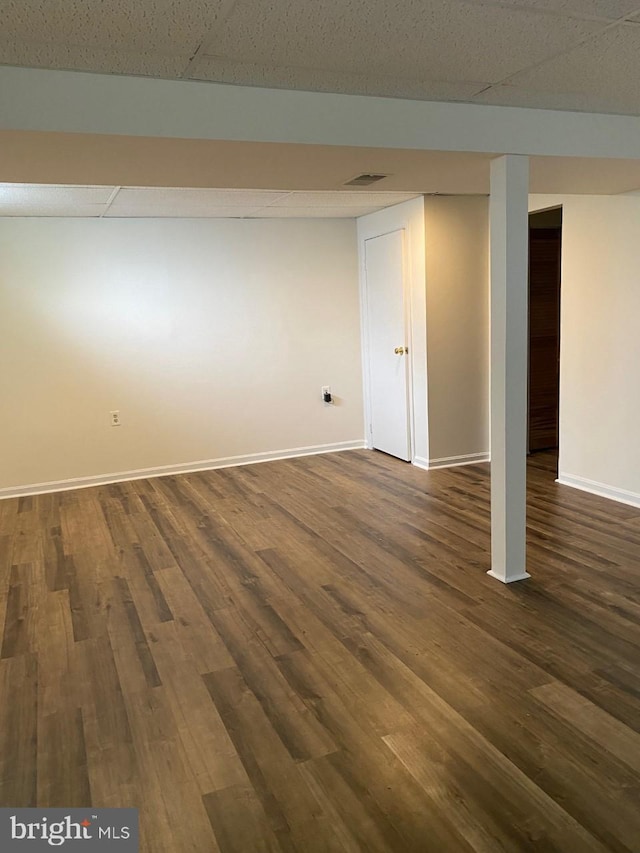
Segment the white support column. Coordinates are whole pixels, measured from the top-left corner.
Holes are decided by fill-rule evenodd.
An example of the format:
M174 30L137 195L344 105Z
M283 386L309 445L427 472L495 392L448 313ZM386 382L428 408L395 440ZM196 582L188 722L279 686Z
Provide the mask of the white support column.
M509 583L530 577L526 570L526 446L528 379L528 225L529 157L516 155L506 155L491 161L490 225L491 291L491 530L492 566L488 574L504 583Z

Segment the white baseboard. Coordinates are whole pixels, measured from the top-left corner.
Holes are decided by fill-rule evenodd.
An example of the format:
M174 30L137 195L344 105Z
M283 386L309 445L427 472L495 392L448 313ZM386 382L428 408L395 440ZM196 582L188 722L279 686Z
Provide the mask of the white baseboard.
M640 494L604 484L574 475L559 472L556 482L562 485L569 486L586 492L613 500L636 507L640 507Z
M489 570L486 574L492 577L504 584L508 584L520 581L527 579L531 577L529 573L525 571L519 574L512 576L503 575L499 573L494 572L493 570Z
M490 461L490 456L489 452L483 452L479 453L459 455L459 456L446 457L430 459L427 466L432 469L437 468L452 467L466 465L477 464Z
M70 490L127 481L203 471L273 461L290 458L364 448L365 444L364 440L355 440L338 443L294 448L281 450L169 465L84 477L0 489L0 500L18 497Z
M428 470L430 466L429 461L426 457L416 456L412 460L412 464L417 467L426 470Z

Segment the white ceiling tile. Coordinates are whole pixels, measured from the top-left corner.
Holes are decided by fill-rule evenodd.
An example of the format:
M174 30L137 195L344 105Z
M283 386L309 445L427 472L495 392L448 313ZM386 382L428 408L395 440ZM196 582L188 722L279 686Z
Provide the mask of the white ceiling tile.
M396 97L425 100L465 101L487 85L485 81L455 82L386 77L368 73L355 74L336 71L332 69L292 68L268 64L261 64L203 55L198 58L189 74L190 78L231 84L330 92L341 94L354 94L385 97Z
M338 190L340 191L317 191L293 192L275 202L272 207L278 208L315 207L320 208L329 207L334 208L373 207L377 206L384 207L399 203L414 197L417 194L388 192L369 192L365 190L358 192Z
M224 0L4 0L0 6L0 30L6 39L127 50L158 51L176 54L192 54L215 22Z
M555 14L591 18L597 18L609 20L617 20L640 8L640 4L635 0L468 0L483 5L496 5L497 1L501 5L533 9Z
M555 92L528 89L523 87L505 84L492 87L474 98L472 102L501 106L513 106L537 109L550 109L635 115L640 114L640 97L625 97L614 94L602 96L585 93Z
M150 52L129 52L71 45L53 44L44 44L29 42L0 40L0 64L24 66L61 70L73 70L151 76L162 78L179 78L189 62L189 55L167 55Z
M259 209L252 214L251 218L353 218L373 212L381 207L376 205L349 207L338 206L334 207L321 207L314 205L307 207L298 206L294 207L268 207Z
M252 208L269 204L287 196L288 192L249 190L195 188L146 188L124 188L119 191L110 207L110 212L115 212L121 209L134 207L147 210L173 209L178 210L185 209L203 211L213 207L237 207Z
M0 183L0 205L32 205L37 206L58 205L106 204L113 193L114 187L103 187L71 186Z
M328 70L417 81L424 80L497 82L515 72L568 48L602 29L602 24L555 16L551 23L549 16L514 7L487 6L450 0L432 0L428 3L399 0L392 5L386 0L323 0L322 4L314 0L240 0L230 15L215 32L203 52L209 55L259 64L295 68Z
M5 217L68 217L79 218L100 217L105 209L104 205L90 204L53 204L43 205L27 202L20 204L6 204L0 203L0 218Z
M515 75L508 82L517 88L539 93L563 94L588 97L591 103L597 102L611 105L609 111L640 112L640 90L638 83L640 76L640 25L614 27L586 43L533 69Z
M205 208L199 206L177 205L173 206L169 204L163 207L152 208L129 203L116 209L110 208L105 214L105 218L177 218L181 219L196 218L245 218L255 213L257 208L253 206L209 206Z

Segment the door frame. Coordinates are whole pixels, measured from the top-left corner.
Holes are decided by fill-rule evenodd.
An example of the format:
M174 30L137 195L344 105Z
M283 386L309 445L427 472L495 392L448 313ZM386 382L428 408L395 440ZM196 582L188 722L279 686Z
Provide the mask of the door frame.
M407 202L358 218L357 223L360 289L365 442L367 448L372 449L371 432L371 389L365 244L367 240L397 231L403 231L403 288L406 343L409 348L407 364L408 425L409 433L410 460L412 464L424 468L429 467L428 435L426 341L426 296L424 198L420 196Z

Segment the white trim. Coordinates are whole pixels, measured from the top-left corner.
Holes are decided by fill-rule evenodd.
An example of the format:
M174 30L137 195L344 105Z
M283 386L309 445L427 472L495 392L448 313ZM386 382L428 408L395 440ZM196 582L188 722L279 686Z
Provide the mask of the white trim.
M0 489L0 500L4 499L91 487L119 482L210 470L279 460L283 459L365 448L365 443L362 439L331 444L294 448L184 463L91 476Z
M489 452L480 452L482 453L466 454L449 457L435 458L428 461L428 468L440 468L461 466L481 463L490 461L490 456Z
M402 252L403 308L406 344L409 348L409 358L405 360L406 392L406 400L408 417L407 426L407 433L409 452L409 462L416 454L415 442L416 438L414 410L414 349L412 311L412 296L413 290L411 234L407 226L401 230ZM421 197L422 207L424 203Z
M504 584L509 584L515 582L524 580L530 578L530 574L526 571L522 573L515 576L511 576L505 577L501 575L496 573L492 570L488 570L487 574L492 577Z
M556 483L578 489L582 491L586 492L636 507L640 507L640 494L616 487L610 486L585 478L569 474L559 473Z
M411 461L412 464L420 469L429 470L430 466L429 461L427 458L419 456L415 456Z

